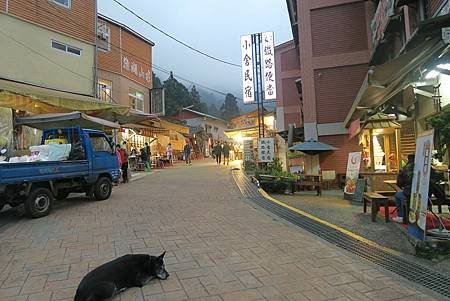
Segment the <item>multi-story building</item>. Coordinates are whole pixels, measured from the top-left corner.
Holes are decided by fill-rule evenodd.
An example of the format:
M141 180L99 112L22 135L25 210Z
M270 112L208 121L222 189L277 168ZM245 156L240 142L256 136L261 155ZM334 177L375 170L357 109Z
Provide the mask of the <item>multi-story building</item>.
M275 47L275 61L277 81L277 102L276 106L277 124L277 129L280 131L286 131L291 124L298 129L303 126L302 111L301 112L302 104L301 89L299 89L301 85L301 76L299 56L299 52L293 40L292 40Z
M189 127L198 127L203 129L206 134L210 136L213 140L228 140L227 136L225 135L225 131L228 126L228 121L197 111L187 108L183 108L171 117L176 119L185 121Z
M96 0L0 0L0 92L0 140L7 141L10 149L15 138L15 148L22 149L33 143L39 143L36 132L28 128L21 128L14 136L13 123L16 114L39 113L61 110L67 112L74 102L66 103L68 107L60 108L64 100L94 100L95 92L96 15Z
M95 79L96 11L96 0L34 0L0 0L0 62L0 76L3 79L72 93L95 96Z
M344 121L361 84L367 72L371 46L370 39L370 17L373 4L367 1L353 0L337 0L307 1L287 0L288 7L294 40L276 48L278 62L278 84L281 89L281 96L277 104L277 118L286 127L289 123L303 124L305 140L314 139L335 146L338 150L315 157L311 160L306 160L305 164L312 164L311 170L318 170L319 166L323 169L333 170L345 173L348 153L359 149L357 138L349 139L348 132L344 125Z
M98 97L102 100L109 102L115 102L122 105L129 106L136 110L149 113L150 111L150 90L152 87L152 48L155 44L149 40L125 25L111 19L102 15L98 15L98 28L97 32L98 38Z
M450 2L446 0L411 0L407 1L379 0L371 18L371 44L370 69L365 77L365 81L358 87L359 91L346 115L345 124L349 129L352 136L359 134L361 142L361 147L367 163L364 167L369 172L396 172L400 167L401 161L406 159L407 155L415 152L415 138L430 127L426 120L450 106L450 57L448 53L450 40L445 37L450 25ZM388 117L395 121L396 131L391 128L372 129L371 122L377 116ZM392 164L378 164L376 159L382 155L393 158Z
M0 0L0 77L0 132L1 140L20 141L15 147L22 149L31 143L40 143L32 139L38 135L25 126L15 130L18 135L13 137L13 121L17 114L22 115L45 113L68 112L74 110L88 111L97 116L117 121L123 124L153 117L147 114L150 110L150 89L152 85L152 42L121 23L97 14L97 0ZM124 110L124 107L130 107L140 112Z

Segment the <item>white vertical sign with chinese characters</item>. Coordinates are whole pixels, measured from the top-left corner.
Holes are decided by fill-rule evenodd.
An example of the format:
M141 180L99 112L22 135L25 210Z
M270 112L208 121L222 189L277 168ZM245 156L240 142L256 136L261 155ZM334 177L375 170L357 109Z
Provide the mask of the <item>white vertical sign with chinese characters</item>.
M272 162L274 158L275 155L274 138L259 138L258 143L258 156L259 162Z
M265 100L275 100L276 98L275 60L274 51L274 41L273 32L263 32L262 35L262 62L264 69L263 73L264 75L264 90Z
M429 186L431 173L431 169L433 145L434 130L425 132L416 139L416 148L410 198L409 207L409 216L408 233L421 241L425 240L429 195Z
M245 36L241 36L241 57L242 69L243 91L243 103L251 103L255 102L255 98L253 70L253 66L252 39L250 34Z

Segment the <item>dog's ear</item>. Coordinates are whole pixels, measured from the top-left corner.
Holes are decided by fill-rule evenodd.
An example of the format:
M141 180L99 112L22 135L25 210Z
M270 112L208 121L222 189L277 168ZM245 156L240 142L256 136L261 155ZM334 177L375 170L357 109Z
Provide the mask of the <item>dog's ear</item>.
M159 259L163 259L166 253L166 251L165 251L159 256L158 257Z

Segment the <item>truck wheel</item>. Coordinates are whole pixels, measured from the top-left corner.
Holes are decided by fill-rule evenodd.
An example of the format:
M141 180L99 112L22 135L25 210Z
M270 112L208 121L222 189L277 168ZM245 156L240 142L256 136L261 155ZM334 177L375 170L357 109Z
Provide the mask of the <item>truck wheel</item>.
M106 177L100 177L95 184L94 189L94 198L99 201L108 199L110 197L112 190L112 183L110 179Z
M38 218L43 217L49 214L52 209L53 205L53 195L49 189L45 188L37 188L32 190L25 202L24 207L27 215L32 218Z
M58 200L63 200L67 198L69 196L70 192L62 190L59 190L58 193L57 193L55 198Z

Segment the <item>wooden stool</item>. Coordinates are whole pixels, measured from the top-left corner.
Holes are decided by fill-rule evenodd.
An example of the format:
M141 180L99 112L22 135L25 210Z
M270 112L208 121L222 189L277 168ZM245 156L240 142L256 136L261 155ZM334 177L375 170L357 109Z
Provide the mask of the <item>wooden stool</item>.
M385 223L389 222L389 201L388 197L382 195L378 193L372 192L366 192L364 193L363 202L363 212L366 213L367 211L367 202L371 202L371 216L372 222L376 222L376 214L378 213L381 203L383 203L385 212Z

